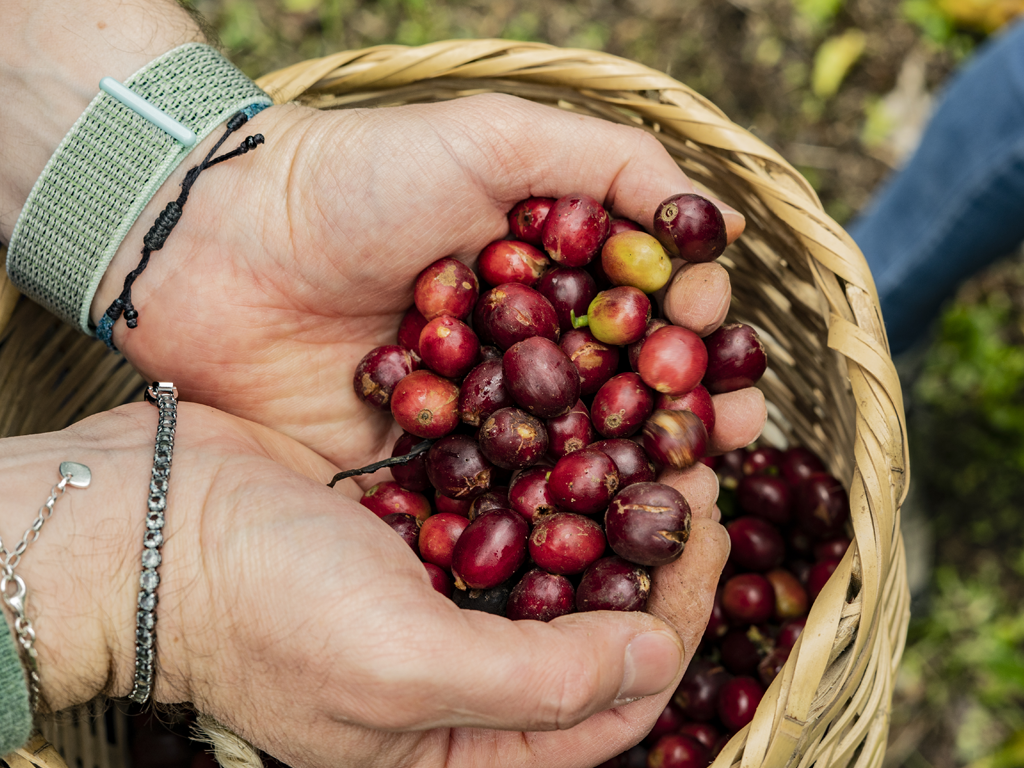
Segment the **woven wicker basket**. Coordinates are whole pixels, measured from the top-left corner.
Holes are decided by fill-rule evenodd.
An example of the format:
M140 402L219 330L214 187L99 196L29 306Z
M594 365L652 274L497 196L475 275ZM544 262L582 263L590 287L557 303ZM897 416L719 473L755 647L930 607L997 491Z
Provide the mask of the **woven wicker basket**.
M766 438L781 443L791 440L817 451L849 489L855 542L812 608L807 627L784 669L767 691L752 722L729 742L713 766L879 766L885 751L893 681L905 639L909 603L898 511L907 484L906 434L900 386L887 346L874 285L863 257L845 231L827 216L810 185L772 149L733 123L706 99L661 72L603 53L497 40L459 40L418 47L383 46L311 60L268 75L258 82L279 102L295 101L321 109L382 106L449 99L480 92L501 92L644 129L658 138L692 180L747 215L746 233L719 261L730 270L734 297L731 318L759 327L768 348L771 367L760 384L770 405ZM139 396L141 382L123 361L0 285L0 435L57 429L89 414ZM51 725L45 732L68 758L68 738ZM40 764L55 768L52 749L44 760ZM110 762L95 768L119 768Z

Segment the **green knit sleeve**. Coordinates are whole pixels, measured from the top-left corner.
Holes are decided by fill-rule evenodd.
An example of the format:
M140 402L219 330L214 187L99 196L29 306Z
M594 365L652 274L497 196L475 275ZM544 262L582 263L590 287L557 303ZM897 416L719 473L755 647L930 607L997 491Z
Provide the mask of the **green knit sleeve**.
M28 741L32 728L32 717L29 705L29 696L26 676L20 660L15 639L6 622L0 619L0 757L23 745Z

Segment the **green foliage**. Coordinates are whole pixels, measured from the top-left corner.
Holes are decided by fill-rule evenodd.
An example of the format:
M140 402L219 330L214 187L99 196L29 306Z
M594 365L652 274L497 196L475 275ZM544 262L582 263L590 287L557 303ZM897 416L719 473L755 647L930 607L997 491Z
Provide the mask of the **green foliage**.
M1013 737L1024 725L1024 616L1018 611L1013 590L1007 588L1001 565L990 557L973 575L965 577L951 567L940 567L935 574L931 610L927 617L913 621L898 685L919 703L918 717L940 731L951 730L956 751L956 763L961 764L998 754L1000 744L1014 745ZM999 763L987 762L993 768Z
M1018 466L1024 472L1024 349L1008 340L1003 330L1011 323L1011 308L1005 300L996 296L981 304L954 307L944 317L940 338L931 351L924 373L918 383L916 391L923 401L950 415L974 411L996 432L1006 436L1014 447Z

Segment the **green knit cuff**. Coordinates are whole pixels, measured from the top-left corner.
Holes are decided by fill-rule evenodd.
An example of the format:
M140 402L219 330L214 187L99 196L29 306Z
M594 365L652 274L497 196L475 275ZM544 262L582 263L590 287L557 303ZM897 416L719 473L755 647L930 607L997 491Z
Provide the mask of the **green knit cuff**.
M127 233L157 190L191 150L104 92L97 95L60 144L36 182L16 224L8 249L7 268L12 283L23 293L89 335L95 333L89 322L91 304L103 274ZM123 85L194 132L199 142L237 111L253 105L271 105L271 98L211 46L192 43L173 49L137 72Z
M30 709L28 685L25 671L22 665L14 636L3 616L0 614L0 757L24 745L29 739L33 724L32 714Z

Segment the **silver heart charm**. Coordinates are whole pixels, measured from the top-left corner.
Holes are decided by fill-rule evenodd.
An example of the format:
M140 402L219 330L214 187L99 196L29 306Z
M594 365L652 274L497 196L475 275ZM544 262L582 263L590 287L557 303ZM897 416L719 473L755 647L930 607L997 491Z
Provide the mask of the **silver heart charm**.
M65 461L60 464L59 471L62 477L69 477L68 484L76 488L88 488L91 482L91 470L86 465L70 461Z

